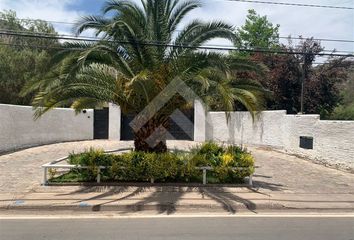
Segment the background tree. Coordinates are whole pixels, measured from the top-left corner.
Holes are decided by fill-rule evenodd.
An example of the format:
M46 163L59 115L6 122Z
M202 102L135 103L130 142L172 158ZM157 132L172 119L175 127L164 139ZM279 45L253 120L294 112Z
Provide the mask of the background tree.
M51 47L55 47L59 44L57 40L38 38L33 37L11 36L4 34L0 36L0 68L1 72L0 77L0 103L11 104L28 105L32 103L33 94L22 96L20 93L24 85L43 75L48 71L50 59L54 51ZM56 35L54 28L49 24L43 21L19 20L14 11L6 11L4 12L0 12L0 28L4 31L15 33L35 35L39 33L44 34L51 34Z
M11 47L7 46L0 46L0 67L1 71L0 78L0 103L7 104L26 105L30 105L33 97L33 95L21 96L20 93L24 85L30 81L42 75L47 72L48 66L48 61L50 61L50 56L44 51L34 51L30 49L16 50Z
M335 58L330 60L325 64L319 65L313 68L313 73L307 81L307 86L305 96L305 105L308 113L313 113L320 114L323 119L328 119L331 115L336 107L343 103L343 97L341 93L341 87L343 83L347 82L349 67L352 63L344 58Z
M354 63L353 61L349 61L346 63L350 63L350 67L342 69L345 71L345 80L344 80L342 85L339 86L339 90L341 95L342 100L339 106L336 107L333 112L329 117L330 119L341 120L354 120Z
M253 49L258 49L265 48L267 49L272 48L277 48L279 45L279 29L280 25L274 25L268 20L267 16L262 16L258 15L254 9L249 10L244 25L237 29L236 34L237 38L235 43L236 47L242 48Z
M300 112L301 108L301 87L302 77L304 77L305 86L304 99L305 113L320 114L324 118L328 118L334 110L341 102L341 95L339 88L348 76L348 62L343 58L335 58L329 59L325 65L316 66L315 62L317 54L324 50L320 42L309 39L304 39L294 45L289 39L288 45L279 43L279 25L274 26L266 17L258 15L254 10L250 10L245 24L236 31L238 37L235 46L243 48L276 51L273 53L265 53L259 52L243 54L237 51L232 54L237 55L242 55L247 57L252 61L266 66L268 70L263 78L247 74L248 77L258 79L264 87L272 92L272 97L268 98L266 102L267 109L274 110L287 110L288 113L295 114ZM286 53L284 54L275 53L277 50ZM307 54L296 54L297 52L305 53Z
M2 43L11 44L13 48L20 49L27 47L40 49L44 49L50 47L58 46L58 40L52 39L36 38L35 35L48 35L57 36L57 33L54 28L51 24L45 21L40 20L22 19L17 18L16 12L10 10L11 11L0 12L0 29L5 32L14 33L25 35L32 35L32 37L18 36L4 35L0 35L0 40Z
M13 11L3 11L5 12L0 12L0 28L3 30L15 31L17 32L24 31L25 29L22 25L20 20L17 17L15 12ZM17 38L13 36L4 35L0 35L0 40L2 43L11 44L9 43L16 44L21 44L21 39Z

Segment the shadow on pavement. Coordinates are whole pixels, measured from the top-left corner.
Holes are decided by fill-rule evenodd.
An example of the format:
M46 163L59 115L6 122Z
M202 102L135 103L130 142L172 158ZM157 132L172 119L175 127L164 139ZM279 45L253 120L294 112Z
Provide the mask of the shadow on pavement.
M224 210L225 210L230 213L234 214L238 211L237 210L234 206L235 206L235 202L243 204L246 208L252 211L256 210L256 205L251 201L240 197L235 194L228 192L224 191L216 192L209 191L211 190L207 188L200 188L200 193L204 196L205 195L211 198L215 201L221 204L222 204Z
M135 200L134 197L144 192L148 192L152 193L142 197L136 202L129 205L122 213L137 212L145 210L152 207L160 214L172 214L177 211L178 203L186 193L191 192L198 194L197 198L183 200L194 200L190 203L193 208L193 204L198 207L200 204L197 200L211 200L216 203L219 203L225 211L234 214L237 212L237 208L248 209L252 211L256 210L256 204L250 200L241 197L235 192L230 192L230 189L222 187L183 187L179 186L173 187L139 187L117 186L113 187L103 186L96 186L92 187L82 187L78 190L63 194L59 196L77 194L98 193L98 194L89 198L84 198L73 203L82 203L97 200L105 200L105 198L112 197L105 202L96 204L92 207L92 211L100 211L103 206L114 203L118 203L123 200Z

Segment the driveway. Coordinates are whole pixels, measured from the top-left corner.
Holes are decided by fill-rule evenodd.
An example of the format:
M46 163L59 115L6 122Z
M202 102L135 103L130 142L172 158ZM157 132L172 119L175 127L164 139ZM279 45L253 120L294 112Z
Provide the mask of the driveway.
M254 180L254 184L256 189L261 192L274 192L288 194L300 193L329 194L350 194L354 193L354 175L352 174L328 168L300 158L277 152L258 148L251 148L250 150L255 155L257 168ZM57 159L66 156L70 153L83 151L91 147L100 148L107 150L112 150L133 146L132 142L98 140L96 141L85 141L55 144L31 148L5 155L0 156L0 193L23 193L30 192L40 186L42 180L43 172L41 165ZM179 141L168 141L169 148L187 149L196 144L195 142Z

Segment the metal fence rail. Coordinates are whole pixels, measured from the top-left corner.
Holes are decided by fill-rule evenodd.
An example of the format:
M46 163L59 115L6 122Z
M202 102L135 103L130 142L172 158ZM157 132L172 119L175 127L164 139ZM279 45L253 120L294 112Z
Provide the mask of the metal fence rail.
M75 169L87 169L91 167L87 166L76 165L64 164L57 164L63 161L68 159L70 157L64 157L49 163L45 164L40 167L42 167L44 171L43 180L43 185L48 185L49 181L48 180L48 169L70 169L68 170ZM204 166L206 167L198 167L194 168L197 170L201 170L203 175L203 185L207 185L207 171L213 171L214 169L215 168L208 166ZM101 183L101 170L107 169L109 167L102 166L98 166L97 169L97 174L96 179L97 183ZM132 148L124 148L126 149L112 150L106 151L103 153L109 153L122 152L132 150ZM253 174L248 177L248 183L252 188L253 184ZM246 170L249 168L241 167L233 167L232 170ZM151 179L151 183L154 183L154 179Z

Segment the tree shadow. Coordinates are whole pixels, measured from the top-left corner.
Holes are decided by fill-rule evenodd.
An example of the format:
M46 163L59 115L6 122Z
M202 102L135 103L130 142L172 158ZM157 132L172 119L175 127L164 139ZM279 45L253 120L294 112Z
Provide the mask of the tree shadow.
M101 193L106 194L108 196L128 191L131 187L127 186L93 186L89 185L91 186L83 186L81 187L77 190L62 194L58 194L58 196L63 196L75 194L96 193L103 192Z
M254 203L250 200L242 198L233 193L225 191L222 191L223 189L220 191L214 192L216 191L210 191L210 188L206 187L201 187L200 190L199 190L203 197L206 196L221 204L224 210L234 215L237 211L236 206L235 208L235 203L240 203L244 205L248 210L255 212L256 208L256 204Z
M75 194L95 193L99 192L97 193L103 192L90 198L82 199L78 201L74 202L75 203L81 203L96 200L101 200L107 197L127 193L129 194L116 198L117 199L110 200L101 204L97 204L92 207L92 211L99 211L101 210L101 206L104 205L112 203L131 198L137 195L142 192L144 192L147 187L139 186L141 187L119 186L89 186L87 187L83 187L77 190L73 191L69 193L62 194L58 194L58 196L70 195ZM132 188L136 189L132 191Z
M97 200L102 200L108 197L113 197L113 199L110 199L102 203L93 205L92 207L92 211L100 211L103 206L114 203L118 203L119 201L132 199L135 196L143 192L152 192L152 194L143 198L141 201L125 206L121 212L123 214L128 213L132 211L137 212L146 210L150 210L149 208L153 208L152 210L157 210L159 214L173 214L176 210L176 204L186 192L193 191L194 187L172 186L136 186L138 187L130 186L90 186L86 187L83 187L77 190L67 193L57 195L59 196L75 194L80 194L102 192L102 193L89 198L81 199L73 203L82 203ZM126 193L128 194L122 196L116 197L114 196ZM117 205L117 210L119 208Z
M253 177L253 185L251 190L253 190L253 192L256 188L258 193L260 190L281 191L288 190L288 188L284 185L276 183L273 183L271 179L273 179L273 177L268 175L258 174L254 174Z
M121 206L117 205L116 208L121 214L127 214L133 212L138 212L148 210L152 210L156 211L160 214L173 214L177 211L178 203L187 192L196 192L201 197L194 198L198 207L198 200L203 200L207 198L221 205L223 210L232 214L235 214L238 210L245 209L255 212L257 206L252 200L240 197L238 194L223 187L209 186L138 186L130 186L85 186L77 190L68 193L57 195L59 196L76 194L99 193L89 198L79 199L75 203L85 203L91 201L100 201L100 203L92 206L92 211L101 211L104 206L110 205L113 203L118 203L123 200L135 200L134 197L144 192L148 192L152 194L147 194L138 199L137 202L129 203ZM254 183L256 187L262 186L262 189L266 188L275 191L281 191L282 185L278 184L273 184L259 181L255 181ZM267 195L256 188L248 188L252 192ZM112 210L116 207L112 205Z
M273 183L265 181L257 180L253 180L253 189L262 190L279 191L283 191L288 189L285 185Z
M149 204L154 203L157 205L151 207L155 208L152 210L157 210L159 214L165 214L169 215L174 213L177 211L176 207L177 203L183 196L186 192L193 191L194 187L183 187L180 186L176 187L162 187L159 191L155 191L149 196L138 202L133 205L132 206L130 210L137 211L135 212L146 210L148 206L149 208ZM128 211L126 211L122 213L128 213Z
M92 211L100 211L102 206L105 205L121 201L122 200L128 199L133 197L139 194L144 191L144 187L139 187L134 190L134 191L129 193L129 194L123 196L116 199L110 200L106 202L99 204L97 204L92 207ZM94 197L89 199L84 200L84 201L95 200L109 196L116 195L117 193L118 192L112 193L105 193Z

